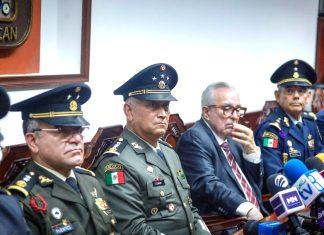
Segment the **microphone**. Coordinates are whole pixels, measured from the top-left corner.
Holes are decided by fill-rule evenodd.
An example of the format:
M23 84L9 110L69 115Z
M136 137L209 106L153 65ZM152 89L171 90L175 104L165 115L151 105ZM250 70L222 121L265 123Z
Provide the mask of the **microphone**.
M274 174L269 176L266 182L267 183L267 187L269 191L272 196L270 199L270 203L276 215L279 220L288 217L291 227L293 234L304 235L310 234L303 229L302 230L301 224L295 213L304 209L305 207L297 189L294 187L290 188L289 186L288 179L284 175L280 174Z
M267 180L267 187L269 191L272 196L270 199L270 203L278 219L280 220L288 216L304 209L305 207L301 198L296 188L294 187L290 188L287 178L281 174L274 174L269 176Z
M290 159L285 165L283 170L288 179L292 182L294 187L296 187L303 201L305 206L309 206L317 198L324 192L324 180L317 170L313 169L314 170L308 170L304 163L297 159ZM318 199L321 204L323 199Z
M324 164L324 153L318 153L315 157L319 158Z
M276 221L262 222L255 220L250 220L246 222L243 227L243 234L246 235L286 235L285 226L285 225L281 223Z
M320 173L323 178L324 176L324 165L320 158L318 157L310 157L306 159L305 162L306 165L309 170L314 169L315 169ZM324 158L324 153L323 156Z

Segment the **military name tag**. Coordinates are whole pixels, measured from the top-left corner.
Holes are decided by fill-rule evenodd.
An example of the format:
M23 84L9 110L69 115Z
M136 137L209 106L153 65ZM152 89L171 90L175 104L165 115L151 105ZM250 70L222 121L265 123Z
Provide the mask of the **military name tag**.
M160 180L158 181L154 181L152 182L154 187L161 186L165 185L165 184L164 180Z
M67 220L63 220L63 222L59 224L52 226L52 228L53 234L58 235L60 235L68 233L74 230L74 226Z

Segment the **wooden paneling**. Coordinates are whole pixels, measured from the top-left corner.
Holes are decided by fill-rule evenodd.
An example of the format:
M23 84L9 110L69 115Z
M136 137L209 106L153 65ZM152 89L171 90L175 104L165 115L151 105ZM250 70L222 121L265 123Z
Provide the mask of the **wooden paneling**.
M318 83L324 83L324 17L319 17L318 20L317 39L316 61L316 69L318 77L317 80Z

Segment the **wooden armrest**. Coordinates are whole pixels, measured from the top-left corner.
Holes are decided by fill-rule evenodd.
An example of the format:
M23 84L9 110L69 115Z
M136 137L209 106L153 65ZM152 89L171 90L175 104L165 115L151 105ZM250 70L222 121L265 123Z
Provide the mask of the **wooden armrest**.
M202 217L207 226L212 234L219 234L224 231L234 228L238 228L238 229L242 228L246 221L247 221L245 217L240 217L228 218L223 216L217 215L203 215Z

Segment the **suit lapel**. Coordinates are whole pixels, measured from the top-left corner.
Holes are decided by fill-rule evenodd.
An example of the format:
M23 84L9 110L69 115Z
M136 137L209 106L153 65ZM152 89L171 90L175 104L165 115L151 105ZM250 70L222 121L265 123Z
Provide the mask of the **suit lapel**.
M215 157L219 156L218 157L221 162L222 165L232 179L234 181L238 184L237 180L231 168L223 151L214 134L211 129L207 126L205 122L201 119L200 121L207 134L211 139L216 151L215 153Z
M229 164L227 159L220 145L215 137L215 136L211 129L207 126L205 122L201 119L200 121L208 136L212 139L212 144L213 142L216 151L215 153L215 157L219 156L218 157L222 165L232 180L237 184L239 189L241 190L241 187L236 178L230 165ZM237 158L233 152L232 149L232 144L233 144L230 140L229 142L229 146L232 153L236 161L237 159Z

